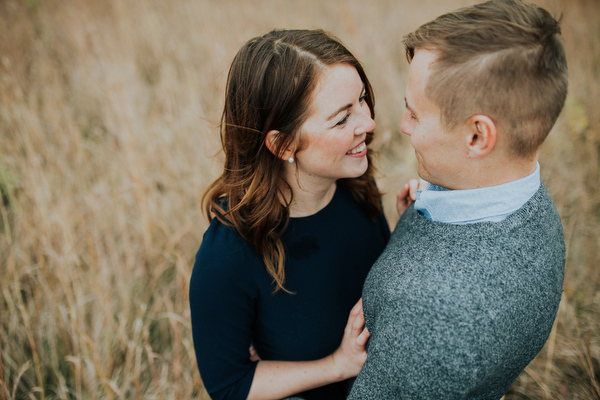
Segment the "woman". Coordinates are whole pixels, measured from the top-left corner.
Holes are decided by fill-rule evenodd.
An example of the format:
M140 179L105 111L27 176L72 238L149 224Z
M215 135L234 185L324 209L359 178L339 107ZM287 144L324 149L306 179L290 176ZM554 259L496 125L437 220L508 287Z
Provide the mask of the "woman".
M247 42L236 55L229 72L221 130L225 162L224 172L208 189L204 197L205 210L211 222L197 255L190 286L190 300L193 334L199 370L206 389L214 399L281 398L295 394L306 399L343 399L348 393L348 379L357 375L366 358L365 345L368 337L359 300L363 283L371 266L386 245L390 232L381 207L381 196L374 183L369 145L375 128L373 91L360 63L337 39L321 30L285 30L272 32Z

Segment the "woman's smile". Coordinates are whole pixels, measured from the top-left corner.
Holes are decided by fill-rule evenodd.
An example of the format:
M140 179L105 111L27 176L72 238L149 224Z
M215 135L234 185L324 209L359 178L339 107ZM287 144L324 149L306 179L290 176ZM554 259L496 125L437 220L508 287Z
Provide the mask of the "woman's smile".
M366 155L367 153L367 147L365 141L364 141L352 149L347 152L346 155L356 157L362 157Z

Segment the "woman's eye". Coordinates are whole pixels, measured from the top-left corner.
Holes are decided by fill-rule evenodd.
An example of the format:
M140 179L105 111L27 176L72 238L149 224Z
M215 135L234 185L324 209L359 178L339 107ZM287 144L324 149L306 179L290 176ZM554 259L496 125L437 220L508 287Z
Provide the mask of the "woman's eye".
M350 114L348 112L345 117L336 124L336 126L340 126L344 125L347 121L349 117Z
M362 103L363 103L368 96L369 95L365 92L359 99L359 102Z

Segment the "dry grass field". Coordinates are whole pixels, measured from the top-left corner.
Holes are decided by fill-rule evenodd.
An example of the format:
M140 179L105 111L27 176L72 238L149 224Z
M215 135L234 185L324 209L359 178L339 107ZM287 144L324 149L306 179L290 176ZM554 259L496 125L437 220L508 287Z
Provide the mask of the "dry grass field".
M408 66L400 42L402 35L439 14L473 1L447 0L301 0L297 1L139 0L0 0L0 399L207 399L196 367L190 329L187 293L193 259L207 224L200 207L200 196L220 169L218 127L228 66L239 47L247 40L275 28L325 28L340 37L363 63L376 91L379 184L387 194L384 201L390 223L395 225L394 196L401 183L416 174L416 164L409 140L399 131ZM600 399L600 181L598 162L600 151L600 0L560 0L540 2L555 14L564 13L563 30L570 65L570 92L566 106L541 155L542 177L553 196L563 222L568 254L563 298L554 329L545 348L515 382L505 399Z

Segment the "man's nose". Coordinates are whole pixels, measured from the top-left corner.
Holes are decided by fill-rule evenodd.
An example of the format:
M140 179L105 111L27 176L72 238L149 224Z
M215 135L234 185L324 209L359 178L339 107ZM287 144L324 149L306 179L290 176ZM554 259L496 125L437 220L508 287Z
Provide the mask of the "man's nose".
M402 119L400 127L401 131L409 136L411 135L411 122L409 114L409 113L408 109L404 114L404 115Z

